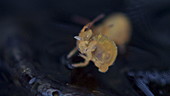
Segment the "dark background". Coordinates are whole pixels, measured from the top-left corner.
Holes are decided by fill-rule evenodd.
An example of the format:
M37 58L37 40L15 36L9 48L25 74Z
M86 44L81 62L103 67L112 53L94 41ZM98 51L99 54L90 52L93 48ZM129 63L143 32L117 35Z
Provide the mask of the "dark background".
M3 53L3 50L8 42L9 38L17 36L21 36L33 50L34 57L39 64L34 65L41 74L47 75L53 79L63 82L80 82L79 86L83 83L92 83L88 79L84 81L82 79L84 75L92 74L93 79L100 88L114 92L124 96L136 96L136 93L127 79L124 73L128 70L168 70L170 67L169 63L170 61L169 56L170 58L170 31L170 1L168 0L101 0L44 0L1 0L0 3L0 39L1 53ZM81 16L91 20L97 16L102 13L107 15L118 12L122 12L126 14L130 18L132 25L133 29L132 33L132 37L127 48L127 53L123 56L119 56L117 60L115 65L111 67L107 73L99 73L95 67L91 65L82 70L87 70L83 74L79 74L73 71L68 70L65 66L61 64L59 59L63 54L67 54L75 45L75 41L73 38L73 36L78 34L83 25L75 23L72 18L75 16ZM1 55L0 69L1 73L0 86L0 96L29 96L29 91L21 87L14 86L13 82L13 78L11 79L9 73L5 68L3 61L4 54ZM5 77L3 76L5 73ZM77 76L74 74L78 74Z

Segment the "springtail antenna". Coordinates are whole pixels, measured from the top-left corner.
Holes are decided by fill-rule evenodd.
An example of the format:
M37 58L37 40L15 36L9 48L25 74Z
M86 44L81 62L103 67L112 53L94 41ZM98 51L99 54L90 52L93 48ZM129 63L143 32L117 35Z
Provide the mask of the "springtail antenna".
M87 24L87 28L85 29L88 29L92 27L94 23L95 23L101 19L104 18L105 15L103 14L101 14L94 19L94 20Z

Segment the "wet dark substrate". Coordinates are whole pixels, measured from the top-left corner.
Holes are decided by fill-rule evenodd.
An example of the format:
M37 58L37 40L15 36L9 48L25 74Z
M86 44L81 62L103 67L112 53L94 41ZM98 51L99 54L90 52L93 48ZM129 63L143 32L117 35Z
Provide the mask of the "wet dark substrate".
M42 82L47 83L53 85L49 87L60 89L58 90L64 93L74 94L87 94L90 96L98 95L105 96L146 96L144 95L153 96L151 95L160 96L170 96L169 80L170 60L170 55L169 22L169 6L170 2L167 0L140 0L136 1L132 0L125 0L126 3L122 3L117 1L111 3L99 1L96 0L88 6L91 7L85 7L92 1L86 2L78 2L69 4L62 1L56 3L50 2L43 4L38 3L39 9L35 6L34 10L29 10L30 6L22 6L15 8L12 7L8 9L9 6L3 8L7 8L1 14L7 14L2 17L0 24L0 30L1 34L0 45L0 96L31 96L37 94L36 86L40 86ZM107 15L113 12L126 12L132 22L133 30L132 37L127 47L127 52L123 55L119 55L114 65L110 67L109 71L105 73L100 73L92 62L85 68L68 69L65 63L61 62L61 58L74 48L76 42L73 37L79 33L79 31L82 27L82 25L76 24L70 19L73 15L77 14L84 17L92 19L104 11ZM23 75L19 69L24 67L19 66L18 63L26 60L27 62L21 64L32 70L33 74L27 75ZM33 80L31 76L38 78L41 82L35 81L37 85L33 87L28 81ZM15 48L20 48L21 53L23 52L24 56L19 52L17 55L12 53ZM71 62L78 62L79 57L75 57ZM11 16L9 16L16 12L23 13ZM22 7L28 10L26 10L15 11L17 10L22 9ZM44 11L40 11L41 8L48 9ZM15 59L19 56L24 58ZM79 6L75 6L76 4L81 6L80 10ZM15 39L19 43L14 43ZM67 63L71 61L63 60ZM94 4L99 4L94 7L93 9ZM23 14L28 15L24 17ZM6 2L0 4L6 4ZM72 6L76 7L72 9ZM27 14L22 12L28 12ZM43 6L47 4L48 6Z

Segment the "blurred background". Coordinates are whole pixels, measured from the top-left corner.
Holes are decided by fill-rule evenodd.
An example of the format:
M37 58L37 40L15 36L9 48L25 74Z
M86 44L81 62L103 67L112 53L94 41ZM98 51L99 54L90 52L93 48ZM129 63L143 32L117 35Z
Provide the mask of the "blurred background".
M99 90L108 95L81 95L84 96L170 96L170 70L170 58L170 37L170 0L91 0L34 0L1 0L0 3L0 96L36 96L37 92L32 87L28 86L24 76L23 76L22 71L18 71L18 69L26 68L18 65L18 61L27 60L22 64L33 70L34 76L41 76L38 78L47 78L47 81L51 80L59 82L60 86L76 86L87 89L89 93L95 90ZM118 55L115 65L110 67L109 71L105 73L98 72L97 68L92 64L86 67L70 70L61 62L61 58L74 48L76 42L73 37L79 33L84 24L81 24L83 20L92 20L100 14L103 13L107 16L113 13L117 13L120 12L126 14L131 22L132 30L132 36L126 48L126 53L122 55ZM13 57L13 50L18 48L22 49ZM62 91L68 90L64 87ZM68 96L66 95L55 95L58 96ZM72 96L80 96L78 95L69 95ZM46 96L52 96L50 95L43 95ZM14 58L20 58L16 60Z

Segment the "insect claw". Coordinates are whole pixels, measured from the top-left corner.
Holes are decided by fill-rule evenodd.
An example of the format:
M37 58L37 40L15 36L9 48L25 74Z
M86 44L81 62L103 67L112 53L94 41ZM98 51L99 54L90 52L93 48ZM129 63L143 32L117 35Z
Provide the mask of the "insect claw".
M77 36L75 36L73 37L77 40L81 40L81 37Z

